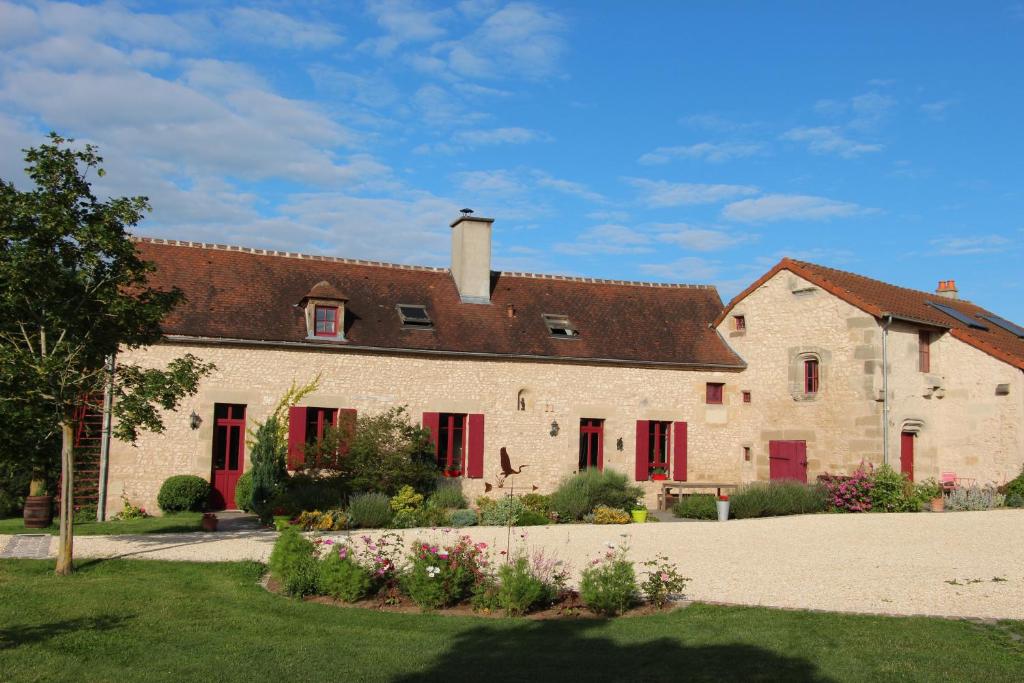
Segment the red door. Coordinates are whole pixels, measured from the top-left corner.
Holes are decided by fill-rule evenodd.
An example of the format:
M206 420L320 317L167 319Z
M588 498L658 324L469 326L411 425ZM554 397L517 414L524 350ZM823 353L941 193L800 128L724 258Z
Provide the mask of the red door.
M902 432L901 437L901 448L900 455L901 473L905 474L910 481L914 481L914 448L915 434L911 432Z
M210 507L215 510L234 509L236 505L234 494L235 487L244 467L245 405L229 404L216 404L212 460L212 480Z
M770 479L775 480L786 479L795 480L806 483L807 479L806 441L769 441Z

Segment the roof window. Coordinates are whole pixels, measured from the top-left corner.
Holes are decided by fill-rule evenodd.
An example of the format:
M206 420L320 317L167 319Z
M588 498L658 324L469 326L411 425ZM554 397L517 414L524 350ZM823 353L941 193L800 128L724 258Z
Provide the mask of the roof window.
M940 311L950 317L969 327L981 330L988 330L988 327L984 325L977 320L971 318L957 310L947 305L934 302L927 302L928 305Z
M573 326L568 317L564 315L548 314L542 314L543 319L549 330L551 336L562 338L575 338L579 336L578 330Z
M397 304L396 307L399 316L404 327L426 329L431 329L433 326L432 321L427 311L426 306L422 305Z
M995 315L986 314L981 316L982 318L995 325L1021 338L1024 338L1024 328L1021 327L1005 319Z

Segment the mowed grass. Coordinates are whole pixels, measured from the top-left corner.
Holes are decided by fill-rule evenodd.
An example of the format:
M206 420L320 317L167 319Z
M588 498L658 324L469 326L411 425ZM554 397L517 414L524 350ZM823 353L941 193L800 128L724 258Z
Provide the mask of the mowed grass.
M183 512L155 517L130 520L114 520L103 522L75 522L74 531L76 535L106 535L129 534L172 533L200 531L202 512ZM42 529L29 529L24 526L23 517L0 519L0 535L35 533L59 534L59 526L55 525Z
M51 561L0 560L0 677L5 681L430 681L540 681L584 679L594 681L765 680L812 681L949 680L1024 681L1024 628L1019 621L997 625L922 618L890 618L699 605L667 614L614 620L534 621L387 613L306 603L267 593L256 584L263 567L252 563L211 564L116 560L85 562L70 579L53 576Z

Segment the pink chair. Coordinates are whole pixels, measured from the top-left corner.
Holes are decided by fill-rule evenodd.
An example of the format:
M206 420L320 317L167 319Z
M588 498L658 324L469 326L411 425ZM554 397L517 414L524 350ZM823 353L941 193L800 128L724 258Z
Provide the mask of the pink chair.
M955 472L942 472L939 481L940 486L943 492L950 492L956 488L957 484L957 477Z

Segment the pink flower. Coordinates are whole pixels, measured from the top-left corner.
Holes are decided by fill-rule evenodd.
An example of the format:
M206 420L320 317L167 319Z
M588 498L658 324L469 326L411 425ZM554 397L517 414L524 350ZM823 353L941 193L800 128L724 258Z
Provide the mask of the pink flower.
M660 580L664 582L668 582L669 578L668 574L664 572L660 574Z
M326 545L333 545L334 541L331 539L326 539L322 542Z

